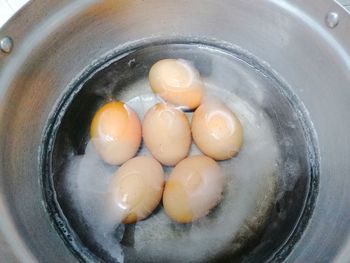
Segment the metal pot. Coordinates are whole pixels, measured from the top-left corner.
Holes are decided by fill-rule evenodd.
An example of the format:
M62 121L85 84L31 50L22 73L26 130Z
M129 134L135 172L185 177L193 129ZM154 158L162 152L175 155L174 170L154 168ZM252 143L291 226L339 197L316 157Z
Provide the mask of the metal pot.
M348 34L350 17L338 4L328 0L316 1L288 0L250 1L140 1L51 0L46 2L34 1L29 4L5 25L0 34L1 38L8 36L12 39L0 54L0 194L0 228L20 261L27 262L74 262L78 260L94 260L82 256L72 238L62 233L60 226L60 211L51 207L50 202L55 200L55 194L42 176L45 167L42 156L50 150L45 143L57 115L67 94L73 94L77 83L84 82L84 78L112 60L120 50L130 52L145 44L160 43L182 43L213 44L225 48L232 45L247 52L259 61L262 68L269 68L272 75L288 86L303 107L315 135L316 154L318 159L317 176L308 181L312 190L300 201L303 208L290 226L279 246L269 250L259 260L255 254L239 259L248 262L272 261L277 262L330 262L337 257L350 234L349 220L350 216L350 181L349 146L350 120L346 114L350 109L350 74L350 39ZM292 198L298 198L297 192Z

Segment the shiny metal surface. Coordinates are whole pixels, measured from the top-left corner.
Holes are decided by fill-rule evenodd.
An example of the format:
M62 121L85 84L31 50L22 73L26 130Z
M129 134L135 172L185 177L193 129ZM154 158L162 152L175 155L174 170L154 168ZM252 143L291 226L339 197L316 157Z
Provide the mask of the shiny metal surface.
M328 27L333 28L337 26L339 22L339 15L337 13L333 12L329 12L326 16L325 21L328 26Z
M333 1L285 0L254 1L254 5L249 1L146 1L49 0L31 2L3 27L0 33L0 39L8 35L17 43L10 55L0 53L0 201L1 229L21 262L76 262L75 258L69 251L52 226L43 204L39 179L38 162L42 133L52 110L68 85L82 72L100 58L115 49L145 40L183 38L212 39L233 44L243 48L265 62L290 85L306 107L318 136L321 160L319 192L314 211L309 223L285 262L331 262L342 248L349 234L350 201L350 161L350 120L347 115L350 109L350 34L350 18L345 10ZM325 24L325 17L330 12L337 12L340 23L332 29Z
M4 38L0 40L0 48L2 52L6 53L10 53L12 51L13 45L13 40L9 37L4 37Z

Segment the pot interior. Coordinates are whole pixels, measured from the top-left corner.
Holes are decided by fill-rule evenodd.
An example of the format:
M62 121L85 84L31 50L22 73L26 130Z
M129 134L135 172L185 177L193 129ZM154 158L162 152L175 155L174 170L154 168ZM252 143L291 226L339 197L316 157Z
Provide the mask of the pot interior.
M2 28L1 35L9 35L15 43L10 54L0 53L0 201L1 229L22 261L37 262L114 261L121 255L128 262L186 261L190 253L194 261L289 262L333 261L348 236L350 185L349 147L350 120L347 115L350 100L349 75L350 62L348 28L350 21L348 14L333 1L318 1L286 0L256 1L253 6L249 1L157 1L121 0L117 1L49 0L44 6L41 1L32 1L9 23ZM162 58L183 58L192 62L205 80L209 92L230 106L243 123L246 138L241 153L230 161L220 163L229 179L223 201L206 218L205 222L182 225L175 224L165 217L161 206L147 219L136 224L114 229L111 241L115 248L121 248L124 253L112 254L92 232L91 227L74 204L74 193L67 182L75 173L69 170L86 157L89 149L88 132L93 114L100 105L112 99L125 100L136 110L142 119L150 93L147 77L151 64ZM333 29L324 22L328 12L336 12L340 22ZM93 159L99 166L114 173L118 167L102 166L100 159ZM143 145L139 154L149 154ZM167 174L172 167L164 167ZM192 112L185 112L191 119ZM153 221L159 220L156 228ZM270 162L262 162L266 157ZM197 233L203 234L199 240Z
M72 251L81 259L111 262L123 259L127 262L206 262L260 262L281 260L287 255L308 221L317 192L318 170L317 146L312 125L302 103L287 85L265 64L242 49L235 46L220 43L180 39L175 41L154 41L122 49L107 56L85 72L74 82L63 96L48 125L45 139L42 163L43 191L49 212L56 228ZM161 203L148 219L129 225L120 225L111 231L112 237L107 240L101 239L74 200L78 189L74 187L72 165L86 154L89 138L89 129L92 118L99 106L113 99L125 101L129 105L137 109L141 120L148 105L150 90L147 79L149 70L153 63L164 58L179 58L189 60L199 71L207 86L208 92L232 106L245 128L245 145L238 157L220 163L229 179L229 189L224 194L222 203L209 215L208 219L184 225L171 222L164 214ZM111 175L119 168L107 165ZM149 154L142 144L139 154ZM168 174L171 167L163 167ZM96 185L86 191L92 191ZM188 117L193 113L187 112Z

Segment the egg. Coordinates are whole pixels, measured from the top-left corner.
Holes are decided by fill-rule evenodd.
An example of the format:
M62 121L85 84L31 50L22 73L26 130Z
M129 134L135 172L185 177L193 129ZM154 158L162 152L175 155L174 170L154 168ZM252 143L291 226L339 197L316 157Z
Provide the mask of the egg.
M121 166L113 176L108 188L111 204L110 209L114 209L113 213L119 213L122 222L126 224L135 222L144 219L150 215L158 205L161 199L164 185L164 173L161 164L152 157L144 156L139 156L129 160Z
M181 223L188 223L198 219L206 215L217 205L221 198L224 186L224 180L225 178L223 172L217 163L212 158L202 155L198 155L189 157L178 163L174 169L173 169L165 186L163 196L163 204L166 214L175 221Z
M203 95L204 86L201 80L199 73L190 63L185 60L179 59L164 59L155 63L151 68L149 74L149 82L153 91L167 101L175 105L188 109L195 109L200 105Z
M171 105L164 103L158 103L148 110L144 118L142 127L144 143L154 157L160 162L165 165L172 166L176 164L187 156L191 145L191 135L190 124L186 116L182 111Z
M119 165L131 158L135 155L139 148L141 141L141 124L136 113L125 104L119 101L113 101L105 104L96 112L93 118L90 129L90 136L93 144L96 150L105 162L114 165Z
M198 107L194 113L192 119L191 128L193 139L198 148L205 154L217 160L225 160L237 155L243 143L243 128L237 116L225 105L221 102L217 101L207 102Z

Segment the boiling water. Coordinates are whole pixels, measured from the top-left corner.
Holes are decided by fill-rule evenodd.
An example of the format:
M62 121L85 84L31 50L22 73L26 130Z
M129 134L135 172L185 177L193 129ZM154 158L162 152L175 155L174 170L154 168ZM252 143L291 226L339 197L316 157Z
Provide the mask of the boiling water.
M226 247L232 251L233 247L227 247L230 243L238 247L242 244L234 244L235 237L239 231L245 231L247 236L256 234L254 229L259 227L266 216L267 212L275 198L278 161L278 149L277 142L273 135L269 119L257 108L231 93L223 91L207 81L207 100L216 96L222 97L227 106L235 112L241 121L244 128L245 143L238 157L219 163L227 177L224 195L221 203L209 216L189 225L183 225L172 222L165 214L162 208L158 209L152 216L134 225L132 233L123 231L124 227L119 225L122 218L114 217L112 221L107 219L111 213L105 206L107 196L105 191L112 176L119 168L107 165L97 155L91 143L88 144L84 155L75 157L71 161L68 172L66 188L74 203L75 208L83 219L96 242L116 260L123 261L124 256L128 259L152 262L164 260L178 260L182 262L197 261L212 258ZM122 94L118 99L125 101L127 105L136 111L141 119L149 108L159 101L156 96L150 93L146 80L142 80L128 90L141 90L141 87L146 87L144 94L134 97L130 94ZM139 155L151 155L143 144L139 151ZM193 143L190 155L201 154ZM171 167L166 167L167 174L171 171ZM188 113L190 119L192 114Z
M222 257L229 258L245 249L259 239L269 220L276 201L280 202L281 213L275 217L273 227L282 239L292 230L281 233L278 228L286 228L283 222L288 218L297 218L303 206L302 202L294 206L292 198L303 200L308 188L307 184L298 186L308 180L309 158L306 140L301 119L302 115L289 99L289 95L279 88L277 83L254 67L228 53L209 48L189 45L174 45L170 48L162 45L138 50L120 58L96 74L84 87L72 103L71 107L61 123L55 146L57 159L62 161L64 169L57 168L54 178L59 203L69 222L83 242L96 256L106 261L131 262L192 262L215 261ZM112 215L105 204L107 185L118 167L105 164L99 157L90 143L81 144L87 140L89 127L93 114L100 105L112 99L122 100L137 112L141 121L146 111L159 100L150 90L147 79L147 75L151 65L158 60L170 57L188 59L198 68L206 85L206 100L217 98L223 101L239 118L244 130L244 144L238 156L228 160L218 162L226 175L226 183L222 201L208 216L190 224L178 224L167 217L161 205L146 219L131 225L120 225L121 218ZM145 146L141 145L138 155L150 155ZM291 193L297 186L300 190L297 198L284 193ZM190 155L201 154L193 143ZM167 175L171 172L172 167L163 167ZM89 111L90 117L80 117ZM187 111L187 115L190 120L193 113ZM70 133L70 125L77 127ZM81 137L75 135L77 129L81 133Z

